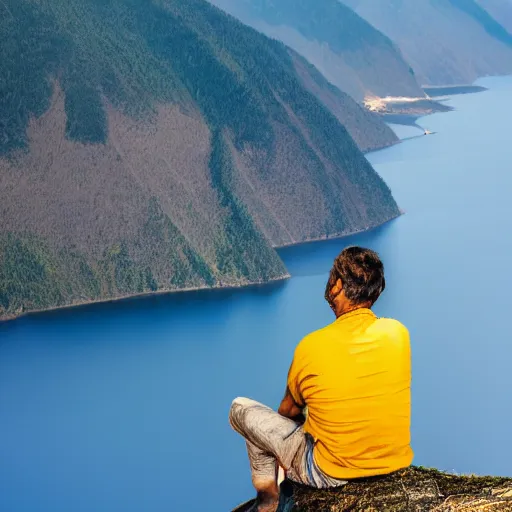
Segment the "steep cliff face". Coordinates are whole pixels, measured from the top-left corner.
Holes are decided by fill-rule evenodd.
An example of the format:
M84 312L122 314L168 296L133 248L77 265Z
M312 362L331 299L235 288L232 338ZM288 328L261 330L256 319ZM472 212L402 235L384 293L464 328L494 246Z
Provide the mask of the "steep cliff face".
M406 512L506 512L512 510L512 478L464 476L451 475L434 470L412 467L389 476L352 482L339 489L323 491L309 489L287 483L283 484L282 499L278 512ZM248 510L248 506L242 506L233 512L242 512Z
M423 85L435 85L472 83L477 77L492 74L507 74L512 72L512 36L474 0L385 0L377 2L370 0L341 0L394 41L398 46Z
M339 119L343 117L341 105L328 111L317 95L339 102L345 97L325 88L311 67L286 47L259 34L201 0L107 0L5 0L0 3L0 70L2 92L0 103L0 318L28 311L149 292L255 283L284 277L288 273L273 246L347 233L378 224L399 214L388 187L372 169Z
M268 36L279 39L302 55L320 70L329 81L359 101L368 96L409 96L420 97L424 95L410 67L390 40L349 8L337 0L212 0L212 2Z

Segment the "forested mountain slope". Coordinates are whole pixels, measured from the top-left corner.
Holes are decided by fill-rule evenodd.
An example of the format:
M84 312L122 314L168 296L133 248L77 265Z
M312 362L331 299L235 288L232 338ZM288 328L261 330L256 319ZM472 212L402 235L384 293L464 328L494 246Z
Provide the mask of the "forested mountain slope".
M294 64L295 70L304 87L316 97L343 125L359 147L364 152L383 148L398 142L398 138L392 130L384 121L382 117L358 104L350 96L331 84L316 68L293 50L287 49Z
M132 295L137 293L264 282L286 276L286 270L273 246L342 234L376 225L396 216L399 211L386 184L374 172L338 118L343 117L341 103L328 110L316 96L332 101L344 99L339 91L325 90L316 70L279 43L255 32L202 0L3 0L0 4L0 258L0 318L34 310Z
M512 73L512 37L476 0L339 0L355 9L364 18L397 43L406 59L412 66L422 84L437 85L471 83L480 76Z
M269 36L280 40L295 50L316 66L329 81L359 101L368 96L424 96L410 67L404 60L399 51L389 39L349 8L337 0L210 0L215 4L232 14L244 22Z

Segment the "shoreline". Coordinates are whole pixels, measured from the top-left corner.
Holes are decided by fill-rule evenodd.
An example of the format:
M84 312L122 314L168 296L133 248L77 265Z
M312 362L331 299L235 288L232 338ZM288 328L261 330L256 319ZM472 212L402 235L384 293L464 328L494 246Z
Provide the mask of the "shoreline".
M31 310L17 314L8 315L0 318L0 324L8 322L32 315L36 315L63 310L68 310L86 307L92 305L105 304L147 298L163 295L185 294L193 292L217 290L233 290L261 286L287 280L292 276L288 273L282 276L259 282L257 281L245 284L237 285L230 285L202 286L184 288L172 290L159 290L126 295L116 297L77 302L70 304L41 309Z
M365 156L371 153L383 150L389 148L393 147L401 142L399 138L398 139L388 143L373 147L374 148L362 150L361 148L361 151Z
M490 90L486 87L473 84L464 84L460 85L423 86L422 88L429 98L435 98L435 101L441 104L452 96L456 96L484 92ZM452 106L445 109L421 112L408 111L400 112L382 112L378 114L384 122L389 123L415 127L419 129L423 129L418 123L419 119L438 113L444 113L452 111Z
M339 240L360 234L369 232L380 227L385 225L390 222L399 218L406 213L404 210L399 207L400 213L376 225L370 226L346 233L341 233L308 239L298 242L292 242L274 247L277 251L288 248L311 244L319 242L335 240ZM387 147L380 149L370 151L369 153L381 151L393 146L387 146ZM402 141L399 140L395 145L400 143Z
M203 291L214 291L248 289L254 287L264 286L288 280L293 276L288 272L282 276L266 280L250 282L238 285L226 285L218 284L214 286L201 286L170 290L159 290L126 295L115 297L76 302L69 304L48 308L25 311L18 314L11 314L0 317L0 326L7 323L29 316L38 315L61 310L69 310L77 308L82 308L93 305L127 301L165 295L180 294ZM277 252L281 249L331 240L341 239L367 232L380 227L396 219L405 214L404 210L400 209L400 213L376 225L363 228L351 232L341 233L299 241L273 247Z
M405 126L410 126L418 128L422 128L416 123L421 117L425 117L432 114L427 113L423 115L411 114L383 114L380 116L385 123L389 123L394 124Z

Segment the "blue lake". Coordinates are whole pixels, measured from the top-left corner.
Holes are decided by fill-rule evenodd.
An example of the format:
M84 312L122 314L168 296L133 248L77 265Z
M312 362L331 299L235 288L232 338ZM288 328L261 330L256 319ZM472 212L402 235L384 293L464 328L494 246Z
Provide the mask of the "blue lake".
M456 111L420 119L420 124L437 134L419 137L368 156L389 185L406 215L368 234L285 249L281 252L293 276L289 281L251 289L162 296L35 315L0 325L0 511L11 512L112 512L227 511L253 494L243 441L228 427L227 414L232 398L242 394L276 407L282 395L294 347L305 334L333 320L322 296L332 259L347 245L362 244L378 250L385 262L388 288L376 306L377 314L398 318L410 328L413 348L413 444L416 454L415 463L453 471L512 476L512 329L510 325L512 278L512 77L481 80L491 90L450 99ZM409 138L415 130L408 128L400 134Z

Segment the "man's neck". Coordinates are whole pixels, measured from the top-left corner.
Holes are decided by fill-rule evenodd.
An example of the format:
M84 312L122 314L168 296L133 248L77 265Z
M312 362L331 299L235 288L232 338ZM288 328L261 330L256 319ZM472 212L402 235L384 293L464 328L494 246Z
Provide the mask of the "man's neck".
M371 305L367 303L363 304L355 305L351 304L341 305L336 310L335 314L337 319L351 312L355 311L359 309L370 309Z

